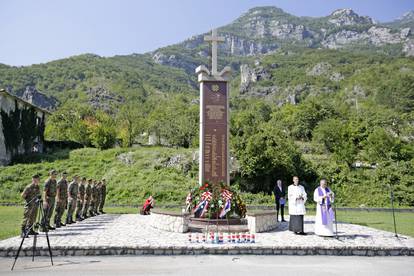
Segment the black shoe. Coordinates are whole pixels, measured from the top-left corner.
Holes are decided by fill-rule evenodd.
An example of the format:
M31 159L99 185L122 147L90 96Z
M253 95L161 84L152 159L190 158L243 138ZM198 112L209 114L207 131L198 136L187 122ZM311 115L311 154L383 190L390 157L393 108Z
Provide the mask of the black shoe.
M282 219L282 222L288 222L286 220Z
M106 211L105 213L102 209L100 212L102 214L106 214Z
M307 235L307 233L303 232L300 232L296 234L300 235Z
M50 230L55 230L56 228L49 225L46 227Z

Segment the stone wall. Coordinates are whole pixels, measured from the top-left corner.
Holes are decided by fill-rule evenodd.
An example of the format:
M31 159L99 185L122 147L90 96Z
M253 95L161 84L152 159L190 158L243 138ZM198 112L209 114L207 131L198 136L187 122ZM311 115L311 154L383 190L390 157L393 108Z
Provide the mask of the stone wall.
M184 233L188 231L189 218L189 214L181 214L172 212L164 211L156 211L151 212L149 223L152 227L163 230L171 232Z
M152 227L162 230L171 232L184 233L188 231L189 219L190 215L167 211L160 211L156 210L151 212L149 223ZM256 233L267 232L276 229L277 226L276 213L275 211L262 211L255 213L248 213L246 217L248 224L248 228L251 233Z
M276 229L277 225L276 211L259 211L261 212L253 213L247 213L246 219L247 217L249 231L252 233L256 233L267 232Z

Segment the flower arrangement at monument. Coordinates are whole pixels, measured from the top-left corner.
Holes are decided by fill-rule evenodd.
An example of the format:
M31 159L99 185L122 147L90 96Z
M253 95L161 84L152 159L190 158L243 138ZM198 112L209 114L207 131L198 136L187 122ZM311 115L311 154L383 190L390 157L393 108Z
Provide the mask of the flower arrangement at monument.
M230 186L223 183L216 184L212 184L207 181L200 187L193 189L187 196L186 202L187 206L187 211L191 212L196 217L200 218L223 219L229 218L235 215L240 218L244 218L246 214L246 206L239 195L236 190L231 188Z

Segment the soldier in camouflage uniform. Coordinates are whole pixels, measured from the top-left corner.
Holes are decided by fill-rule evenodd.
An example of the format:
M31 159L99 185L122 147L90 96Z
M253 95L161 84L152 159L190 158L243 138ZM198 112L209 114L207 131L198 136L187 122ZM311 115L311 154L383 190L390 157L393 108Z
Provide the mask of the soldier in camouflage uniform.
M89 215L91 216L95 216L96 214L95 210L95 206L97 201L97 182L98 181L94 180L92 185L91 188L91 200L89 208Z
M78 189L78 191L76 213L75 218L76 216L76 221L81 221L83 220L82 215L82 209L84 201L85 193L85 187L86 179L87 178L83 177Z
M57 184L56 179L57 173L55 170L51 170L49 174L49 178L46 180L44 188L44 201L43 205L44 215L44 220L42 223L42 231L50 230L54 230L55 228L50 225L50 220L52 216L55 205L56 189Z
M99 212L99 208L101 201L102 187L102 183L103 182L99 181L97 186L96 193L96 197L95 212L96 214L100 214Z
M39 185L40 178L39 175L32 175L32 183L26 186L21 195L21 196L25 201L26 203L24 207L24 212L21 230L22 231L21 236L23 238L28 230L28 235L34 235L39 234L34 231L32 226L35 222L38 208L38 202L37 200L41 198L41 195Z
M100 180L97 185L96 194L96 198L95 213L99 215L100 214L99 212L99 208L101 200L102 183Z
M103 208L105 203L106 195L106 180L104 179L102 179L101 191L101 195L99 207L99 213L104 214L106 213L103 210Z
M92 179L89 179L88 182L85 187L85 194L84 198L82 211L82 215L84 219L88 217L88 213L87 215L88 210L91 200L91 193L92 183Z
M71 224L76 222L74 221L73 220L73 214L75 210L77 201L78 189L78 182L79 178L76 174L73 178L72 182L69 184L68 189L68 208L67 213L66 224Z
M61 220L63 216L63 214L67 206L67 201L68 197L67 190L68 192L67 176L66 172L62 172L62 177L57 183L56 204L55 212L55 216L54 220L56 229L62 227L60 226L65 226L65 224L63 224Z

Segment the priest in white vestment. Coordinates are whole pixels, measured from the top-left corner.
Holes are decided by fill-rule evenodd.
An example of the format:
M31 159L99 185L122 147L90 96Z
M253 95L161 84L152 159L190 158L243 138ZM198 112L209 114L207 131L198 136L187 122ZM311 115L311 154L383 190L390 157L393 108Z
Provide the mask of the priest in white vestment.
M334 216L334 212L332 206L334 199L334 194L331 190L327 185L326 179L321 179L319 187L315 189L314 194L314 200L316 203L315 229L315 234L321 236L334 236L333 226Z
M296 234L303 235L307 235L304 231L304 216L306 213L305 203L307 199L307 195L305 190L303 186L299 184L299 179L296 175L293 178L293 184L288 187L288 195L289 217L290 215L289 222L289 230Z

